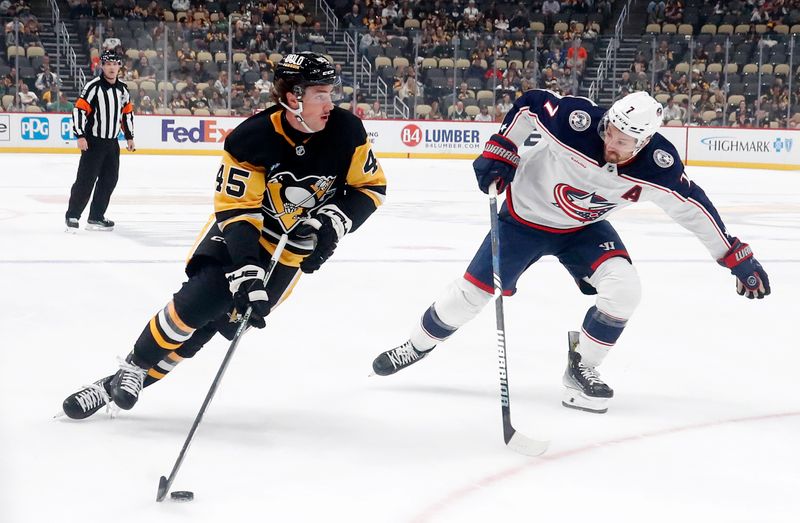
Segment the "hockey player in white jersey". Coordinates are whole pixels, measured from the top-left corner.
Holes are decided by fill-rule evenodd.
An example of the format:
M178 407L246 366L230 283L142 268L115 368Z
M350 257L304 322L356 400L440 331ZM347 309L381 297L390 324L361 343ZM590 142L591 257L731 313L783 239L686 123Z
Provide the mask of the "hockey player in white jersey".
M640 300L640 280L622 241L606 218L618 210L639 201L651 201L661 207L672 219L696 235L716 261L733 273L739 295L760 299L770 293L769 279L747 244L728 234L720 216L701 188L687 177L675 147L657 131L661 125L663 107L646 92L635 92L615 102L607 112L586 98L563 96L544 90L530 90L520 97L506 116L498 134L493 135L473 165L480 188L484 193L495 182L499 191L505 189L506 199L499 214L500 270L504 296L514 294L519 276L543 255L554 255L570 273L583 293L597 296L595 304L585 314L580 332L568 333L568 363L564 378L563 406L600 413L606 412L614 391L601 379L597 369L617 341ZM426 311L407 342L378 356L373 363L375 374L390 375L418 361L477 314L492 299L493 287L490 238L488 234L463 276L452 283ZM520 155L517 151L534 129L540 131L544 143Z

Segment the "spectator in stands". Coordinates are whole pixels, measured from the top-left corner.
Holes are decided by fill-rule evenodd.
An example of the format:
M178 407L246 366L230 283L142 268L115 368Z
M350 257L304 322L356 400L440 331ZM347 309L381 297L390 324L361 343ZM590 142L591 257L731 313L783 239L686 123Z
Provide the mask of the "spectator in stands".
M72 4L70 10L70 18L72 19L91 18L93 14L92 8L89 4L88 0L79 0L76 4Z
M430 113L427 115L426 119L431 120L443 120L444 118L441 111L439 102L438 100L434 100L430 102L431 109Z
M16 92L13 86L14 82L12 74L5 74L0 81L0 97L7 95L14 95Z
M692 70L691 81L691 90L694 92L704 91L708 91L709 87L708 83L703 76L699 69L695 68Z
M325 44L326 41L324 32L319 21L316 21L313 26L307 37L308 41L318 44Z
M38 105L39 101L37 94L29 90L28 86L24 82L20 81L19 86L19 101L22 106L25 107Z
M474 56L470 65L467 69L464 75L466 79L472 78L476 78L482 80L486 77L487 71L481 64L481 60L476 56Z
M386 113L383 110L379 101L375 100L372 104L371 107L367 113L366 116L367 119L386 119L387 117Z
M38 74L35 82L35 86L38 92L41 93L56 87L61 84L57 75L50 71L49 65L45 64L42 72Z
M404 100L418 96L423 96L423 88L421 83L417 79L416 72L412 66L408 66L405 71L403 79L399 81L396 91L398 97Z
M208 71L206 71L204 62L194 62L192 76L196 82L201 83L206 83L210 80L211 76Z
M553 17L559 13L561 9L561 3L557 0L544 0L541 10L542 14L546 16L546 25L553 25Z
M226 97L230 88L228 76L226 71L219 71L218 77L214 83L213 87L215 91L219 93L221 97Z
M381 11L381 17L387 20L387 23L394 25L398 16L398 12L397 7L394 0L389 0Z
M195 61L197 56L195 50L191 48L189 42L184 41L181 48L177 51L176 55L179 61L182 65L189 61Z
M682 121L685 119L685 115L683 111L680 106L676 105L674 99L670 98L667 103L667 105L664 109L663 116L663 120L665 123L674 120L678 120Z
M453 110L449 117L451 120L458 121L471 120L470 116L466 112L464 102L460 100L457 100Z
M672 94L677 91L677 85L676 85L671 71L667 70L663 74L661 78L654 88L654 93L663 93Z
M380 43L378 37L377 32L375 28L370 28L369 32L363 35L359 43L359 48L362 53L366 53L369 48L373 46L378 46Z
M143 95L140 101L139 106L136 110L137 114L155 114L155 108L151 100L151 97L147 95Z
M209 101L209 110L214 111L227 108L227 100L222 98L220 92L216 90L212 90L211 98Z
M149 80L154 81L156 78L156 73L155 69L150 65L149 60L142 52L137 66L135 64L135 68L138 73L139 80Z
M174 0L172 3L172 10L175 12L185 12L189 10L190 6L190 0Z
M618 90L618 95L624 91L629 94L633 91L633 83L630 78L630 74L629 71L623 71L620 79L617 84Z
M65 92L61 91L56 101L48 103L46 107L48 112L54 112L67 113L71 114L74 104L69 101Z
M488 105L481 105L479 114L474 117L474 121L481 122L491 122L495 119L491 116L488 111Z
M694 53L693 58L693 62L697 64L708 64L709 56L704 47L702 43L697 43Z
M647 7L648 23L655 23L660 24L664 22L665 18L665 14L666 6L664 0L650 0Z
M198 109L209 109L209 102L203 93L192 92L191 94L187 94L188 102L189 107L193 112Z
M360 5L358 3L354 3L349 13L345 15L343 19L344 25L346 29L353 29L359 31L363 30L365 26L361 13L360 9Z
M272 91L273 83L270 79L270 73L266 70L261 70L261 78L255 82L255 86L261 94L269 95Z
M581 38L575 38L569 46L567 50L567 64L571 69L575 69L579 73L583 72L584 65L588 57L588 52L581 44Z
M497 18L495 18L493 23L494 25L494 29L500 31L506 31L510 29L510 22L504 13L500 12Z
M110 17L116 19L121 19L126 18L130 11L130 10L125 4L122 0L115 0L111 7L109 11Z
M725 52L723 47L721 43L716 43L712 51L708 56L708 63L725 63Z
M683 14L683 2L680 0L669 0L666 6L665 11L665 21L669 23L675 24L679 24L682 22Z
M501 120L505 117L506 113L513 107L513 102L508 94L504 94L501 100L497 105L495 113L497 117Z
M463 10L463 19L474 22L478 22L482 17L480 12L475 3L475 0L469 0L467 6Z
M495 62L496 61L492 60L489 68L486 72L484 76L487 85L491 85L493 79L496 79L499 84L502 80L503 76L503 71L497 67Z
M465 100L470 98L474 98L474 93L470 92L467 82L461 82L458 89L456 93L456 99L461 100Z

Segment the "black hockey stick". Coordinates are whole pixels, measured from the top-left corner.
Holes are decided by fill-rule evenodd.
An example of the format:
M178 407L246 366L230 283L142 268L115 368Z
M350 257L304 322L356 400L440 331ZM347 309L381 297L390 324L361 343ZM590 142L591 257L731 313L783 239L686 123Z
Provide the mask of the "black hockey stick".
M501 401L504 439L507 446L513 450L522 454L533 456L541 455L547 449L549 442L532 439L516 431L511 422L510 405L510 396L507 367L506 348L502 286L500 274L499 239L499 228L497 206L497 190L496 183L492 183L489 187L490 205L490 212L493 284L495 299L497 343L499 366Z
M233 338L230 346L224 358L190 430L182 448L168 478L161 476L159 483L156 501L160 502L164 500L180 468L197 429L209 404L213 398L222 378L243 334L247 328L252 311L252 307L248 306L240 321L239 326ZM288 239L287 235L283 233L271 257L264 279L265 287L272 274L284 249Z

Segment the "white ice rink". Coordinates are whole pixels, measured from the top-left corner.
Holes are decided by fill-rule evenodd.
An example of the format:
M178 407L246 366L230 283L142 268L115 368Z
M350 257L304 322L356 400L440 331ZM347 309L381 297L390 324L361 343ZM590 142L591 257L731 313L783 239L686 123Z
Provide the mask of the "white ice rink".
M147 389L135 409L110 420L103 411L82 423L53 418L66 394L116 370L115 357L127 354L143 326L183 282L183 259L210 210L217 158L124 155L120 180L107 215L119 224L113 233L63 233L63 217L78 155L0 155L0 523L324 522L800 522L800 354L792 323L797 320L800 289L800 182L799 173L690 168L689 176L709 193L731 232L749 242L770 276L774 293L763 301L749 301L735 294L733 277L711 259L699 241L647 202L611 217L636 263L644 286L643 302L601 371L616 393L608 414L597 415L561 408L561 377L566 359L566 331L578 328L593 298L581 295L567 273L551 257L540 261L521 278L518 295L505 301L513 421L520 431L553 440L542 458L527 458L505 449L502 438L493 310L491 306L422 362L392 377L368 377L374 356L405 340L410 328L449 280L460 276L488 228L488 207L466 161L383 160L390 184L387 202L363 228L347 238L319 273L303 277L294 295L269 318L267 329L245 335L172 488L196 493L193 503L155 502L158 478L170 470L229 343L218 337L161 383Z

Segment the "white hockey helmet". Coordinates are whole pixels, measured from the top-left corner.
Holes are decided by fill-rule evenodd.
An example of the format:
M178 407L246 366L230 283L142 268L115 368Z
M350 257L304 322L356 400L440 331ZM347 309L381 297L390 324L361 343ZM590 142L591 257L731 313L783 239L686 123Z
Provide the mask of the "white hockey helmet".
M635 152L639 151L659 129L663 120L663 106L645 91L636 91L616 101L606 113L603 119L603 129L610 123L625 134L636 139L636 147Z

